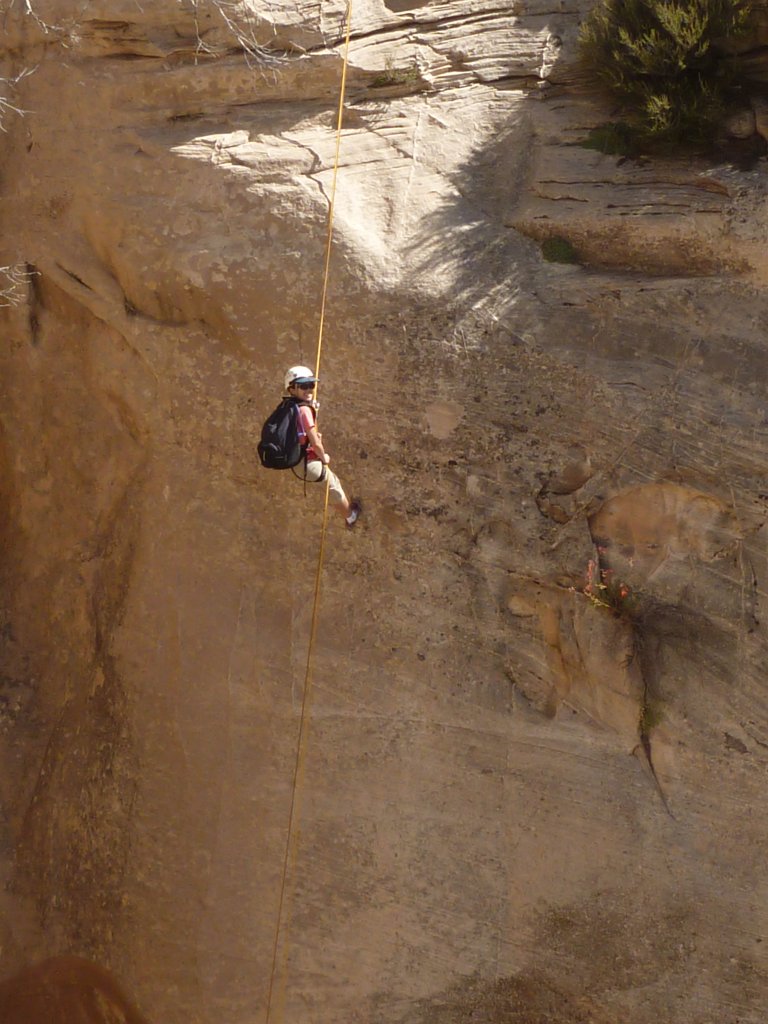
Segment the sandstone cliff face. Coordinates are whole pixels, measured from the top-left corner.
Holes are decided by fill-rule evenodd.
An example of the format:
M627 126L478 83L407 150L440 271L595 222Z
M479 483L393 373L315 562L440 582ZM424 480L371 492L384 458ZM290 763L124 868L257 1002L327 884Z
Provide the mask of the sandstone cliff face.
M325 1022L761 1022L768 993L768 911L760 865L766 853L766 483L766 161L629 161L578 145L609 112L574 76L575 38L588 1L498 3L355 3L322 373L321 423L336 470L367 511L354 533L330 522L314 666L315 692L298 850L280 942L279 1020ZM3 309L0 511L2 539L3 976L50 955L74 954L116 971L142 1014L155 1023L263 1020L270 977L321 521L321 496L289 476L259 470L254 447L290 363L314 361L344 23L342 5L174 0L37 0L0 3L5 95L2 144L2 266L16 269L16 302ZM540 241L568 238L581 264L545 262Z

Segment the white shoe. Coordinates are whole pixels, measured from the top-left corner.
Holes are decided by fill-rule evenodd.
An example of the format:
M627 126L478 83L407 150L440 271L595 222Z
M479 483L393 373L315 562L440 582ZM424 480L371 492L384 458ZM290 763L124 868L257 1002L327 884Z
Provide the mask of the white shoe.
M362 511L361 503L357 500L353 500L350 504L350 510L348 514L345 518L345 522L348 528L352 528L357 521Z

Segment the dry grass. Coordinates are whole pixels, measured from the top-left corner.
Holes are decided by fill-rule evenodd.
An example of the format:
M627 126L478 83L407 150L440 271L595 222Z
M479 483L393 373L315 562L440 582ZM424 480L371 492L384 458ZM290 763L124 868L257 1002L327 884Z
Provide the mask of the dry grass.
M18 305L25 299L28 283L36 271L29 268L27 264L20 263L0 266L0 308Z
M259 38L259 29L263 27L263 22L248 5L240 0L211 0L212 5L225 24L250 66L263 69L277 66L287 60L287 55L281 51L272 48ZM204 41L199 30L198 15L200 0L192 0L194 10L198 48L198 53L216 57L217 52Z

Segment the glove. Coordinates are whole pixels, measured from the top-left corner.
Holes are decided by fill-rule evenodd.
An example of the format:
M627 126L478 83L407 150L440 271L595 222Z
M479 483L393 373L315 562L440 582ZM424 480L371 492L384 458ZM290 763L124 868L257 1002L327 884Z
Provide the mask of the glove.
M322 460L324 465L328 465L330 462L330 456L326 453L324 453Z

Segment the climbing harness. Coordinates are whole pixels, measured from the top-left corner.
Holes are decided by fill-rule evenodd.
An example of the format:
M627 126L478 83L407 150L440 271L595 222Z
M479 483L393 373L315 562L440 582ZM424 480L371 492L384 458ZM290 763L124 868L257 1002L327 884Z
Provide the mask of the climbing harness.
M312 691L312 660L317 629L321 580L324 557L327 526L330 482L329 475L325 473L326 487L320 541L315 579L313 605L300 715L299 731L293 777L286 844L282 869L267 1000L265 1024L270 1024L274 1004L276 1008L275 1020L280 1024L284 1021L286 975L289 949L287 927L290 917L290 882L295 876L300 834L301 799L305 774ZM315 369L315 376L319 377L332 245L333 221L340 152L344 97L345 93L351 28L352 1L347 2L342 70L336 130L336 144L329 204L322 290ZM278 964L282 934L282 955Z

